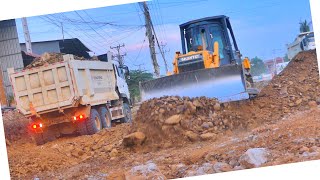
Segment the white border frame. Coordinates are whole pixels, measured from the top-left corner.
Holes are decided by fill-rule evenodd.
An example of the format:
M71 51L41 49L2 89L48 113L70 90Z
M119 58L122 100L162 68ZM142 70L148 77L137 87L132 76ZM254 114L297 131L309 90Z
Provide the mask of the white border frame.
M320 10L320 1L318 0L310 0L310 6L312 17L313 31L314 29L315 41L316 47L320 46L320 13L319 8ZM316 49L317 55L318 65L319 73L320 71L320 48L318 48ZM320 80L320 73L319 74L319 82Z
M63 6L61 4L62 0L54 0L50 1L50 5L48 5L48 1L30 0L20 1L22 0L6 0L0 7L0 20L41 15L67 11L93 8L130 3L138 2L142 0L89 0L63 0ZM254 179L268 179L266 180L275 179L281 177L285 179L303 179L313 177L315 177L310 179L316 179L320 177L320 160L315 161L311 161L299 163L282 165L246 170L202 176L187 178L185 179L211 179L215 178L226 179L233 179L237 176L237 179L247 179L245 180ZM1 179L10 179L10 174L4 133L2 117L2 113L0 111L0 169ZM315 33L316 45L320 45L320 10L320 0L310 0L311 9L314 32ZM320 49L317 49L318 65L320 58ZM319 70L320 72L320 65Z

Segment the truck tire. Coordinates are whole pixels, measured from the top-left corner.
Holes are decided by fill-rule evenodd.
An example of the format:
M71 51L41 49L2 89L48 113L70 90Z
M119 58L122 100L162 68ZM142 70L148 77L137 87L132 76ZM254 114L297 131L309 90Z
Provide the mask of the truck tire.
M98 110L101 118L102 128L111 128L112 126L112 120L110 112L106 107L100 107Z
M129 105L130 104L124 103L123 106L124 116L126 117L121 118L120 121L122 123L130 123L131 125L132 121L132 118L131 109Z
M35 140L36 145L39 145L37 146L45 144L46 142L45 138L43 137L43 133L35 133L33 136L34 142Z
M86 119L85 121L79 122L77 124L77 129L80 135L88 135L88 131L86 125Z
M35 133L33 134L33 138L36 144L36 145L40 146L38 145L42 145L48 142L54 141L56 138L55 134L53 133L51 129L45 129L43 133Z
M102 129L102 124L100 115L97 110L92 108L90 112L90 117L85 120L86 124L88 135L91 135L96 133Z

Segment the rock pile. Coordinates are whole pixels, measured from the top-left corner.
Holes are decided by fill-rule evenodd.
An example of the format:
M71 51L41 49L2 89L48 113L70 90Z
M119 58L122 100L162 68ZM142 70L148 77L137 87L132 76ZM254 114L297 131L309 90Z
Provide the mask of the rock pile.
M297 111L302 111L310 109L320 104L320 87L319 74L316 53L315 49L310 51L302 52L297 55L280 74L273 78L271 82L266 86L262 90L257 98L249 102L237 102L231 103L230 110L240 112L244 118L248 121L248 125L252 127L256 127L263 123L267 123L278 120L289 114L293 113Z
M168 146L171 143L176 145L185 140L190 141L199 141L214 140L219 135L220 135L237 127L242 126L237 113L230 113L228 110L229 103L220 104L217 99L213 99L202 97L197 98L179 97L169 96L156 99L152 99L143 103L137 113L136 120L133 127L133 131L139 131L145 133L147 140L145 141L155 143L159 145L164 139Z
M36 67L42 66L59 62L62 62L63 60L63 55L66 55L63 53L45 53L39 57L35 58L29 65L24 68L27 69L28 69ZM77 60L87 60L83 57L78 57L74 55L74 58ZM99 59L95 56L90 60L97 60Z

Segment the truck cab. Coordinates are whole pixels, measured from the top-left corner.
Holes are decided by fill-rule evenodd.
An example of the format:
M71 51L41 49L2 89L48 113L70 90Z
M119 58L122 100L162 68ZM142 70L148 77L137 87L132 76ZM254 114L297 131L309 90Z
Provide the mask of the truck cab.
M305 35L301 43L300 44L302 50L312 50L316 48L315 43L314 33L312 32L313 33L309 33Z
M295 41L290 44L287 45L287 51L288 57L290 60L296 56L299 52L304 51L312 50L316 48L314 36L314 32L303 32L305 33L301 33L296 37Z
M126 101L130 104L131 104L130 99L130 95L128 85L126 81L126 78L130 78L129 74L129 70L127 66L125 65L121 65L118 61L112 60L114 70L115 74L117 87L119 94L119 96L127 100L124 101Z

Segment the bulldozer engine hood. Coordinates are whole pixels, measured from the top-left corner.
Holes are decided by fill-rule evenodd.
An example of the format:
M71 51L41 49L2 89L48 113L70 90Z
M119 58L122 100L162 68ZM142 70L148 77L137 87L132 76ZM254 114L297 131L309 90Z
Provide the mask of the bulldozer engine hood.
M195 54L179 57L178 60L178 68L180 73L181 73L194 70L200 69L204 69L204 58L202 53L197 53L199 54Z

